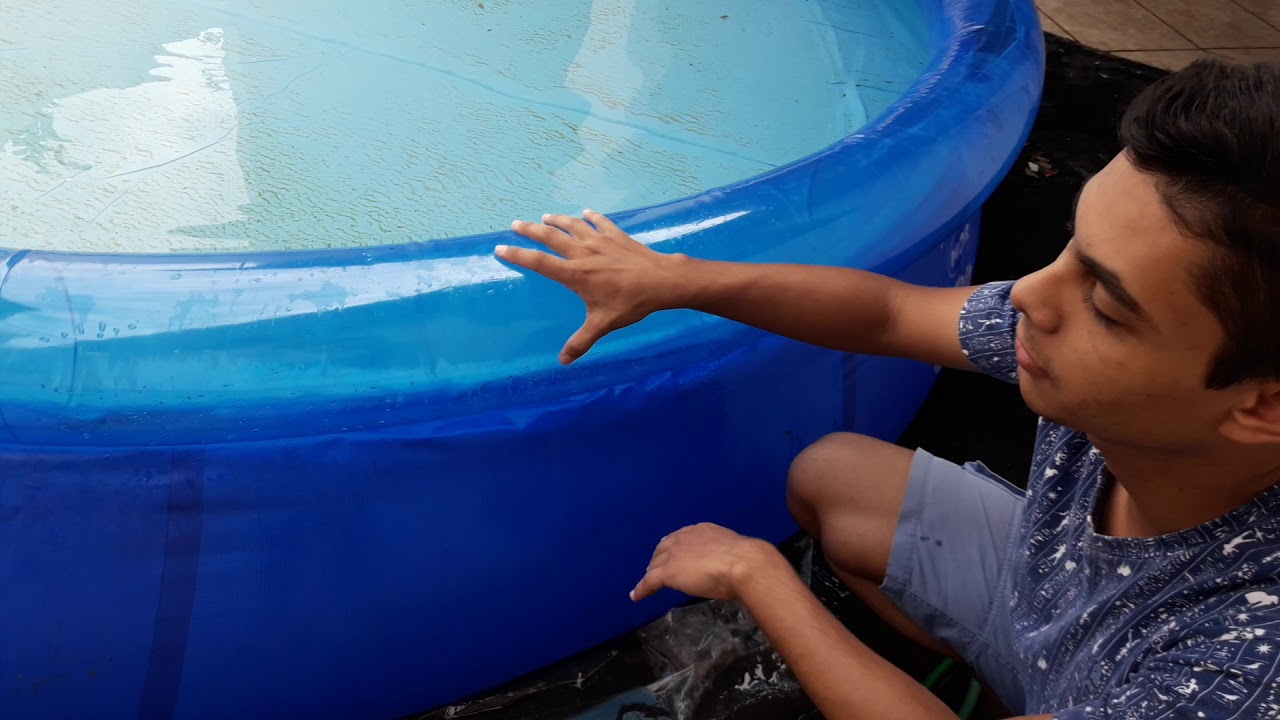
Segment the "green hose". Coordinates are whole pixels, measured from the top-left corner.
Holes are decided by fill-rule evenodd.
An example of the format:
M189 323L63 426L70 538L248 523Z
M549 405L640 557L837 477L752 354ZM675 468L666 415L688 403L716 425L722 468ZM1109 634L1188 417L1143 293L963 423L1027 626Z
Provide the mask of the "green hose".
M957 714L961 720L969 720L979 701L982 689L980 683L975 679L971 679L968 691L964 700Z
M938 666L927 676L923 683L924 687L931 690L951 671L954 665L954 660L950 658L946 658L940 662Z
M982 687L976 679L971 679L964 699L957 713L959 720L970 720L975 709L980 699ZM934 690L940 682L955 669L955 661L948 657L939 663L922 682L925 688Z

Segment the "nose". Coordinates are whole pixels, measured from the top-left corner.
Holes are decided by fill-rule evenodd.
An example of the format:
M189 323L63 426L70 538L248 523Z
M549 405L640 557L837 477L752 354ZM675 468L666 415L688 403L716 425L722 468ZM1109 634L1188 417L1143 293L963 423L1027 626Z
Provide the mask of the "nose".
M1056 332L1061 327L1063 302L1062 283L1057 276L1056 267L1059 263L1055 262L1047 267L1024 277L1016 282L1010 296L1014 307L1023 314L1024 318L1039 334L1048 334Z

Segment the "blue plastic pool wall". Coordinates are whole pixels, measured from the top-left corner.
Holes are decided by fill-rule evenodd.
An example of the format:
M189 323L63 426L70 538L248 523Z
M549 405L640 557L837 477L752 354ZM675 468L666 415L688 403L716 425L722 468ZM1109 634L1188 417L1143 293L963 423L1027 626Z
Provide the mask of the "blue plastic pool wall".
M582 318L578 298L551 283L501 266L489 256L500 236L337 252L237 256L135 257L9 252L0 292L0 469L0 718L395 717L455 700L582 650L654 618L684 599L671 594L635 606L626 599L658 538L683 524L706 520L777 541L796 530L782 502L786 467L804 445L839 428L894 438L914 414L932 381L935 369L903 361L841 356L691 312L665 313L607 340L578 366L559 368L554 353ZM724 259L828 263L864 267L939 286L969 281L982 202L1009 168L1039 103L1043 40L1030 0L920 1L941 49L920 81L880 118L842 143L767 176L667 205L617 215L622 226L664 250Z

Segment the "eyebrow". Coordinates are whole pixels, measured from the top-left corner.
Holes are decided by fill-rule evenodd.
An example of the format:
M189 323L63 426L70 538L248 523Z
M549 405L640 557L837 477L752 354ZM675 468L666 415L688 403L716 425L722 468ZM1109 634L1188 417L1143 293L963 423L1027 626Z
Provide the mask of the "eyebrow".
M1076 258L1088 273L1114 298L1116 302L1133 315L1145 321L1150 322L1150 317L1129 291L1125 287L1117 274L1095 259L1081 252L1075 251Z

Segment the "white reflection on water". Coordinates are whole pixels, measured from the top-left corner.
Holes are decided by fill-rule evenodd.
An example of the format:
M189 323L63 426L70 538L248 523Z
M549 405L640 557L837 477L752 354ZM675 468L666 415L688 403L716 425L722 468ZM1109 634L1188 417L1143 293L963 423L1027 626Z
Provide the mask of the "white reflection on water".
M0 246L27 247L30 238L59 237L61 251L165 252L171 249L170 230L187 225L224 223L244 218L238 207L249 201L244 175L237 157L238 115L235 96L224 68L223 31L212 27L194 37L165 44L150 74L155 80L124 88L104 87L57 99L35 115L32 131L0 147L0 185L7 203ZM0 80L0 101L9 94ZM238 250L234 243L223 243L221 249Z

